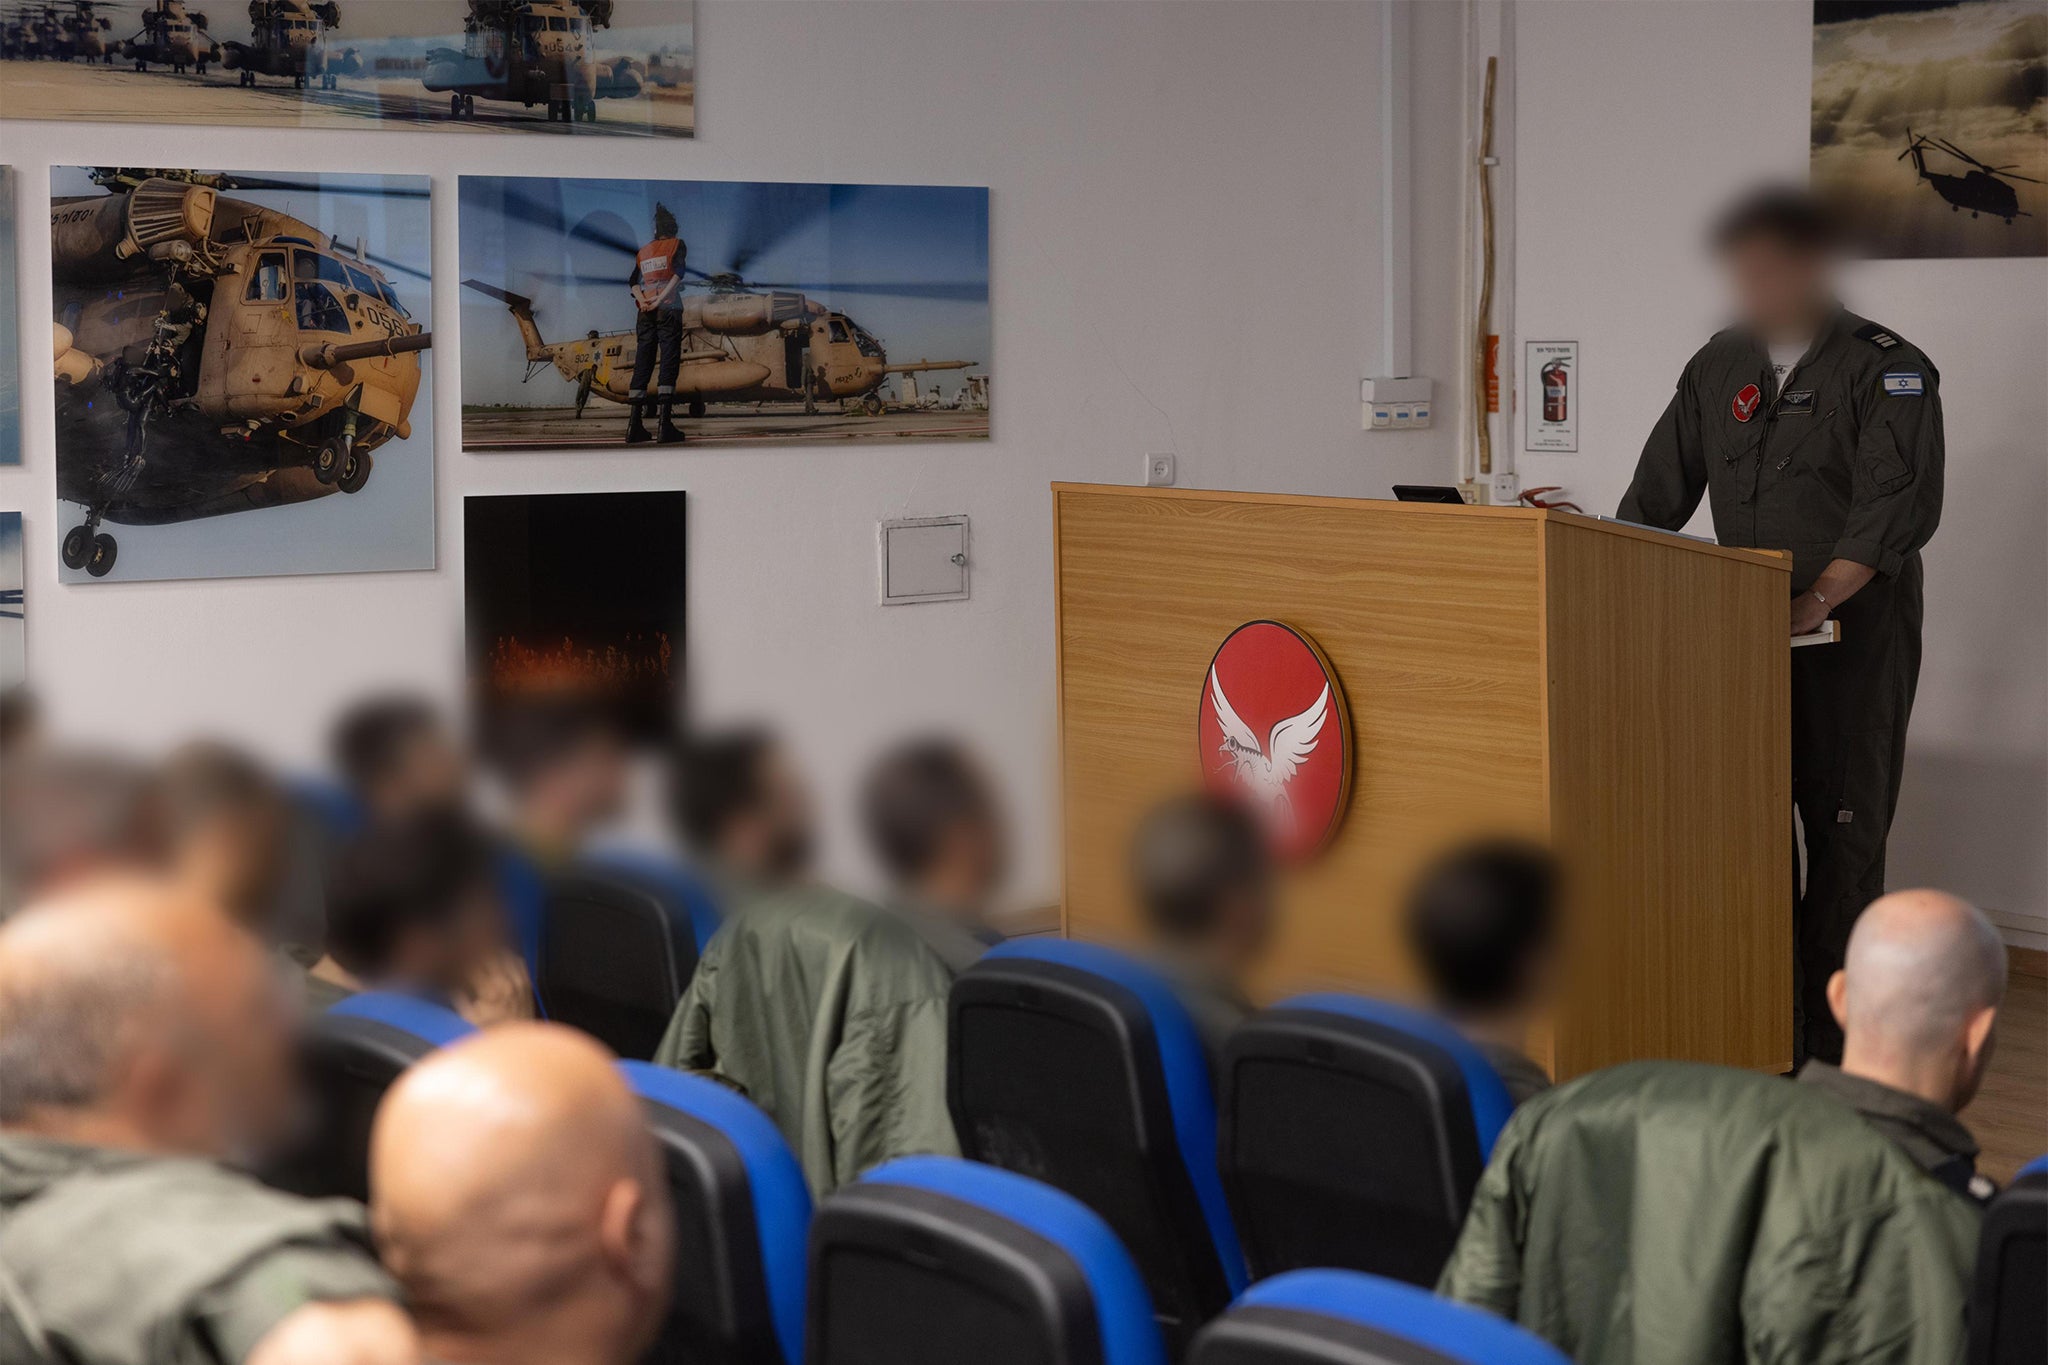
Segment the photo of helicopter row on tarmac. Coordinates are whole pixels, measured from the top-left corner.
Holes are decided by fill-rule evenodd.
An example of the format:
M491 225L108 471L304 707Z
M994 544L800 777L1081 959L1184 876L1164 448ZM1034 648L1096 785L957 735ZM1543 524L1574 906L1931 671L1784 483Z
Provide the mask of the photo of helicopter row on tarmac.
M690 137L695 131L695 0L225 0L211 15L194 0L11 0L0 23L0 117L297 128L423 127L469 130Z
M67 512L57 546L63 582L432 568L435 561L431 367L427 366L430 192L426 178L358 175L271 175L102 167L53 169L50 214L57 495Z
M990 428L989 196L985 188L462 177L460 191L463 446L472 450L570 449L642 444L891 442L987 438Z
M1815 0L1811 142L1811 184L1850 229L1859 252L1874 259L2048 256L2048 11L2048 0Z
M20 358L16 302L19 297L16 279L16 235L14 170L0 165L0 302L0 348L0 466L22 463L22 432L20 416Z

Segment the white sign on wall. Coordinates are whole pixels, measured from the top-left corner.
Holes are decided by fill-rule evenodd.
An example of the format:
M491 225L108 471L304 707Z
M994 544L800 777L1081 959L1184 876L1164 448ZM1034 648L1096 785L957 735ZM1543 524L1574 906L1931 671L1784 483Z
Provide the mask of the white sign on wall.
M1524 383L1528 386L1528 399L1525 403L1525 450L1536 452L1574 452L1578 451L1577 424L1581 392L1577 341L1529 341L1525 343Z

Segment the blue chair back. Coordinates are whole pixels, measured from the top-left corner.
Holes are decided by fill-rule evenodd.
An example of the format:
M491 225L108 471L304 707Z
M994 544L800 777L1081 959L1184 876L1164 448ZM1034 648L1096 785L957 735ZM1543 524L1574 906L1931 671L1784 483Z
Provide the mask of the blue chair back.
M677 1230L676 1280L668 1325L645 1365L802 1365L806 1243L813 1209L802 1169L772 1121L752 1103L716 1081L630 1060L620 1068L642 1101L666 1162Z
M1498 1075L1473 1045L1434 1015L1351 994L1313 994L1289 1000L1244 1022L1226 1045L1221 1070L1220 1165L1253 1273L1260 1278L1303 1267L1345 1268L1432 1286L1454 1244L1477 1180L1513 1105Z
M695 970L701 949L717 926L717 912L707 888L680 865L645 853L610 852L591 856L545 879L545 905L541 918L536 984L551 1019L589 1031L625 1059L651 1059Z
M1477 1309L1443 1299L1415 1286L1353 1271L1305 1269L1262 1281L1199 1336L1186 1365L1569 1365L1567 1355L1523 1329Z
M522 850L507 844L500 847L497 857L497 888L502 901L513 943L519 952L535 985L536 1006L541 1017L548 1017L547 1003L539 987L547 895L546 878L539 865Z
M271 1177L272 1183L309 1197L344 1196L367 1200L369 1135L376 1110L386 1091L414 1061L475 1031L471 1025L450 1010L406 995L368 991L343 1000L308 1022L301 1060L315 1114L308 1141L285 1160Z
M2041 1156L2024 1166L2011 1184L1995 1198L1986 1213L1981 1234L1970 1312L1969 1365L2038 1365L2048 1358L2048 1156Z
M807 1365L1165 1365L1168 1359L1140 1273L1109 1227L1080 1202L1027 1178L974 1162L927 1156L892 1160L832 1196L819 1211L811 1241Z
M1169 1348L1177 1353L1202 1323L1221 1311L1246 1282L1246 1268L1216 1166L1216 1113L1209 1063L1195 1024L1164 976L1123 953L1098 945L1059 939L1024 939L998 945L956 980L949 1004L948 1098L963 1155L1041 1180L1074 1196L1101 1216L1130 1250L1145 1280Z

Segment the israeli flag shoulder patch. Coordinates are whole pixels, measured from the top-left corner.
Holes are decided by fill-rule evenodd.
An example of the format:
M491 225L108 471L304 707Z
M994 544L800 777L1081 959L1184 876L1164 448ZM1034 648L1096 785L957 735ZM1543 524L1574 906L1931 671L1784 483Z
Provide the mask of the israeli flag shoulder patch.
M1901 371L1884 373L1882 377L1883 388L1888 396L1910 396L1916 397L1924 395L1924 378L1919 372Z

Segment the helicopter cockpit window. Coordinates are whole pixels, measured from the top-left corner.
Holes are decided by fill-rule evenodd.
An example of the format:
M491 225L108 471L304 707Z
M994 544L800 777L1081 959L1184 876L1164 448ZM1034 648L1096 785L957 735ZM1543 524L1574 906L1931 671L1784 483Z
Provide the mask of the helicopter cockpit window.
M294 254L294 278L299 281L322 280L335 284L345 289L353 288L346 267L338 259L311 251L299 251Z
M300 282L295 287L296 322L301 331L332 332L348 335L351 331L347 316L339 300L329 289L318 283Z
M288 296L287 259L283 252L266 252L261 255L251 275L245 294L245 301L283 302Z
M829 323L829 333L831 341L844 343L852 339L844 321L834 318Z

